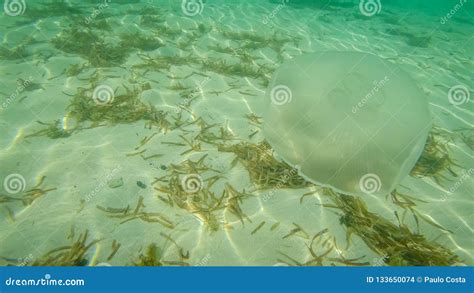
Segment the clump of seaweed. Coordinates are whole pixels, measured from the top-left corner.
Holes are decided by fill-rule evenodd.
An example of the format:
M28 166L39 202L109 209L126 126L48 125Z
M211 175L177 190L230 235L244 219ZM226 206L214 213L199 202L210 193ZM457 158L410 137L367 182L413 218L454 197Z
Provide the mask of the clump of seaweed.
M199 25L198 23L196 30L202 34L208 33L209 32L213 30L213 27L211 26L207 26L201 23Z
M256 79L261 77L264 73L260 68L256 68L252 65L239 63L235 64L228 64L225 60L215 59L206 59L202 61L202 70L212 71L222 75L231 76L248 77Z
M238 77L240 78L245 77L260 80L263 87L267 86L270 79L271 74L275 69L267 65L263 64L258 64L254 61L252 56L245 53L239 53L236 55L240 60L240 62L232 64L227 63L227 61L223 59L209 58L204 59L201 63L201 69L205 71L209 71L214 72L218 74L230 77Z
M177 48L181 49L182 50L188 50L189 47L193 45L195 41L194 37L187 37L189 38L179 40L176 44Z
M28 53L24 45L20 45L10 48L7 47L3 45L4 46L0 46L0 59L7 60L14 60L28 57Z
M437 183L441 185L441 180L449 180L444 174L447 170L453 177L458 177L458 174L452 169L455 167L461 167L449 156L447 144L441 142L441 137L433 133L430 133L427 140L425 147L419 159L414 167L411 171L411 176L420 177L432 177Z
M82 122L89 121L97 124L100 122L109 122L113 124L122 123L130 123L142 120L152 120L156 110L152 105L148 105L143 103L140 98L142 92L142 88L137 88L129 89L124 87L126 91L122 94L116 95L110 100L103 104L98 103L90 96L91 90L80 88L76 94L74 95L70 105L68 106L71 116L76 118L78 122Z
M79 15L83 14L83 9L70 4L66 1L60 0L53 0L46 4L39 4L39 6L28 8L28 13L24 16L33 20L44 19L49 17L66 16Z
M236 53L237 51L238 53L239 48L234 48L230 46L225 46L218 44L214 44L216 45L208 45L208 49L215 51L220 53L231 54L231 55Z
M93 95L94 85L91 89L79 88L76 94L74 94L70 104L67 108L68 112L67 117L75 121L77 125L73 128L66 130L64 129L60 120L57 120L52 123L38 122L48 127L29 135L26 137L39 136L46 136L52 138L60 138L67 137L77 131L85 129L103 126L109 124L123 124L132 123L143 120L149 128L156 127L165 132L173 128L171 123L167 117L168 113L164 111L156 109L153 105L143 103L140 98L142 92L149 88L145 86L134 87L130 89L123 85L126 92L119 94L108 92L108 96L106 101L99 101ZM93 80L90 81L95 84Z
M358 197L350 196L342 194L338 194L327 188L323 189L324 194L330 196L335 205L322 205L329 207L338 209L344 213L340 218L340 223L347 228L347 238L349 244L352 233L358 235L366 244L369 248L380 255L387 256L384 258L387 265L400 266L447 266L452 265L459 261L458 257L448 249L434 242L430 242L422 235L417 233L413 233L406 225L400 222L398 226L387 220L373 213L369 212L363 201Z
M59 120L55 120L54 122L50 123L46 123L39 121L36 122L40 124L46 126L46 128L25 136L25 138L32 137L45 136L52 139L64 138L68 137L72 134L73 130L70 130L64 129L62 122Z
M407 212L411 212L415 220L417 227L417 232L419 235L419 217L427 223L439 229L449 233L453 233L453 232L434 222L428 217L421 213L416 210L416 202L427 203L426 201L421 200L409 195L400 193L396 190L393 190L390 195L392 202L393 203L398 206L404 210L401 219L396 211L395 213L396 217L399 222L404 222L405 217Z
M173 83L168 87L167 88L174 91L183 91L188 89L189 88L185 86L179 82L175 82Z
M121 40L121 44L120 42L122 48L132 48L139 49L145 51L152 51L162 46L162 42L154 37L150 36L146 36L142 34L136 33L124 33L120 36Z
M108 44L90 29L87 29L73 26L64 30L54 38L51 41L54 47L57 49L67 53L76 54L88 60L92 66L103 67L107 67L116 66L122 64L129 55L129 50L119 45ZM74 39L70 37L74 35Z
M165 227L169 229L174 229L175 225L172 221L160 213L156 212L146 212L142 209L146 207L143 202L144 198L143 197L139 197L136 207L132 211L129 206L122 208L116 208L97 206L98 209L106 213L108 217L123 220L119 223L121 224L137 219L150 223L158 223Z
M281 47L287 43L292 42L299 40L299 38L290 38L278 37L276 33L271 37L261 36L256 33L241 31L243 32L231 31L221 31L222 35L228 38L235 41L244 41L251 42L255 44L260 44L257 46L263 48L268 47L273 48L277 47Z
M175 56L159 56L153 57L148 55L142 54L137 54L145 63L136 64L131 67L137 69L143 69L147 70L160 71L164 70L169 71L171 66L180 66L194 64L198 62L197 58L191 55L185 56L173 55Z
M69 237L72 239L72 243L69 245L59 247L51 250L31 263L31 266L86 266L89 262L86 256L87 253L90 248L101 240L94 240L88 243L88 235L89 233L87 229L84 233L80 234L75 241L73 235Z
M211 50L221 53L232 55L240 59L241 62L248 63L252 63L262 58L257 56L253 56L253 55L243 48L237 47L239 48L235 48L231 46L223 46L219 44L215 44L217 45L210 45L207 47Z
M111 67L120 65L125 62L129 54L129 50L121 46L117 46L112 44L109 44L102 40L91 44L90 45L88 54L84 56L89 60L89 62L92 66L101 67Z
M94 43L100 40L99 36L89 29L81 29L78 27L71 27L66 29L65 29L52 39L52 44L58 49L63 51L67 53L82 54L87 55L90 48L89 46ZM75 38L71 38L72 35Z
M148 245L143 253L140 253L137 260L132 264L135 266L189 266L189 264L183 260L189 259L189 251L187 254L183 254L182 248L179 248L179 250L181 261L170 261L163 259L163 254L162 249L160 249L155 243L151 243L153 244ZM175 245L177 246L176 242L166 235L162 234L162 236L165 236L172 240Z
M285 45L289 43L297 44L301 38L299 37L282 37L275 33L270 37L262 36L255 33L249 32L241 32L221 30L221 34L227 38L242 44L241 49L248 49L255 50L259 49L270 48L274 50L279 56L281 59L281 54Z
M111 247L111 252L107 258L107 261L110 261L116 254L120 248L121 246L121 244L114 239L112 242Z
M229 130L227 126L221 126L215 130L218 124L209 124L200 118L196 121L200 129L199 133L195 137L195 139L209 144L216 145L222 144L230 141L237 140L236 136Z
M366 256L362 256L357 258L348 259L339 253L335 237L328 234L328 229L326 228L317 233L309 240L309 236L306 235L306 244L309 254L309 259L304 261L299 261L284 253L280 252L286 259L277 259L278 262L291 266L318 266L333 265L336 263L340 263L349 266L366 266L370 264L367 262L358 262ZM298 227L294 229L289 233L296 233L302 231L302 228L295 224ZM335 252L336 256L332 254Z
M161 257L161 250L158 250L158 247L153 243L147 246L145 253L141 253L138 257L138 259L134 264L135 266L148 267L156 267L163 266L163 263L160 261Z
M105 32L109 32L113 31L112 26L108 18L112 15L106 13L102 13L97 15L96 14L94 18L88 17L84 18L84 16L82 15L68 15L68 17L67 17L70 21L71 22L70 26L73 27L78 27L86 25L89 29L94 29L101 30Z
M234 187L229 184L226 184L223 194L224 197L227 198L226 209L241 221L242 225L244 225L244 220L249 220L247 221L252 222L250 218L245 214L241 208L240 204L242 204L244 199L245 199L253 195L244 192L246 191L241 192L237 191Z
M56 190L58 188L47 188L45 189L41 187L43 184L46 177L47 176L42 176L36 185L30 189L26 190L21 193L20 196L16 197L0 194L0 203L7 202L20 201L26 206L30 205L39 198L49 192L52 191Z
M246 114L245 117L249 122L250 123L254 125L258 126L262 124L262 117L258 116L254 113L249 113L251 114Z
M65 69L63 73L68 77L72 77L77 76L86 68L85 64L72 64L66 69Z
M109 22L105 19L94 19L94 20L87 23L88 27L109 32L112 31L112 27ZM104 16L106 15L102 16L102 15L98 17L106 17Z
M173 207L174 206L187 211L194 215L212 231L217 231L220 225L217 214L217 212L225 208L224 193L220 197L211 191L211 187L222 177L219 175L215 175L207 179L203 180L200 174L211 171L218 172L206 165L204 161L207 155L195 161L189 159L177 165L172 164L167 168L168 174L155 180L152 184L161 183L154 189L159 192L158 199Z
M213 191L213 187L220 179L224 178L219 171L214 169L205 162L206 154L196 161L188 159L178 164L171 164L166 169L168 174L157 179L152 183L157 185L156 190L159 192L158 199L171 206L176 206L192 214L205 225L206 229L212 232L218 230L222 225L227 226L222 219L224 212L228 212L234 216L243 224L245 220L251 221L243 211L241 205L244 200L252 195L248 193L244 190L240 191L228 183L224 183L224 188L220 194ZM208 178L204 179L208 173Z
M179 37L184 32L180 29L177 29L172 27L167 24L163 24L165 25L158 25L154 31L157 37L164 38L175 39Z
M233 145L219 145L217 150L224 152L232 152L237 156L232 163L232 167L239 162L246 168L249 173L251 182L259 189L269 189L277 186L280 188L303 188L309 186L309 184L303 177L299 176L297 171L286 163L276 160L269 144L265 141L257 144L253 143L243 142Z
M163 8L154 6L155 5L148 6L142 7L138 9L134 8L127 10L126 14L131 14L143 16L153 16L162 17L166 16L167 12L167 10ZM129 5L130 1L124 1Z
M241 143L229 146L221 145L217 149L226 152L234 152L237 156L234 162L240 161L249 173L250 179L259 189L268 189L278 187L283 188L294 188L315 187L331 200L333 204L323 204L322 206L339 210L342 214L340 218L340 223L347 228L347 242L349 247L351 235L355 234L362 238L368 247L378 254L386 256L385 261L388 265L435 265L442 266L451 265L458 262L458 257L448 249L434 242L430 242L421 234L411 232L409 228L399 220L398 226L388 220L368 211L364 203L360 198L337 193L328 188L318 187L301 177L288 165L275 159L267 142L263 141L259 144ZM392 196L399 206L407 208L430 224L446 232L450 231L435 223L414 210L414 203L410 196L395 192ZM291 232L298 233L302 231L297 227ZM305 194L302 198L310 194L314 194L316 190ZM317 256L313 263L319 263ZM282 173L288 175L282 177ZM278 178L287 179L282 181Z
M165 21L167 19L161 15L141 15L139 22L140 26L145 27L156 27L157 23L161 23Z
M138 260L134 262L135 267L136 266L163 266L164 264L161 260L161 252L156 245L157 244L150 244L146 249L144 253L142 253L138 256Z

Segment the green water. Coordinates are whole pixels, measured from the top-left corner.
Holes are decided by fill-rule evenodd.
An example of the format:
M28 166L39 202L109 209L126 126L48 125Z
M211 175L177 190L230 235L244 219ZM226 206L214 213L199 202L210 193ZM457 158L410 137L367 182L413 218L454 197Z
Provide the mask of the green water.
M189 265L194 266L237 265L474 265L473 172L474 4L470 1L328 1L266 1L123 1L55 1L5 0L0 21L0 265ZM275 103L271 98L274 74L284 62L305 54L324 51L359 52L377 55L389 69L404 73L418 90L413 99L425 99L430 116L427 142L413 169L387 194L363 190L348 194L325 178L313 178L283 161L292 155L276 152L277 147L266 142L263 127L284 128L286 121L272 120L272 125L265 124L265 114ZM372 109L371 100L362 100L366 93L387 91L381 77L357 80L363 90L340 94L336 105L346 105L349 99L357 109ZM355 134L350 131L343 138L327 135L323 138L337 142L337 146L317 151L326 166L307 163L315 169L334 168L335 157L356 154L356 149L345 147ZM294 150L295 157L311 152L312 147L302 151L297 141L320 143L320 132L287 129L298 137L286 140L285 149ZM339 112L326 113L334 123L311 114L300 115L304 125L323 125L329 133L337 128ZM408 145L389 133L379 133L386 148L402 153ZM290 88L292 94L282 107L294 106L311 81ZM327 74L308 77L318 84L337 71L327 63ZM298 85L300 71L287 74ZM346 68L347 72L358 75L360 69ZM385 181L375 180L377 192ZM374 152L366 161L380 159ZM361 182L346 182L357 189ZM407 133L411 123L403 120ZM402 83L398 92L406 94Z

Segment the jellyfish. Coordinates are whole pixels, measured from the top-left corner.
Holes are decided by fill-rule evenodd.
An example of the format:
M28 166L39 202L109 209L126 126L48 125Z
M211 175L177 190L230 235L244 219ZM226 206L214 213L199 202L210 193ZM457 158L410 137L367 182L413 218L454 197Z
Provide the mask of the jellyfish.
M374 55L360 52L322 52L304 54L284 62L275 72L269 84L265 97L263 134L278 156L292 166L298 167L301 175L311 182L345 194L356 195L372 194L377 196L389 194L409 173L416 163L423 150L432 123L426 97L409 74L396 65Z

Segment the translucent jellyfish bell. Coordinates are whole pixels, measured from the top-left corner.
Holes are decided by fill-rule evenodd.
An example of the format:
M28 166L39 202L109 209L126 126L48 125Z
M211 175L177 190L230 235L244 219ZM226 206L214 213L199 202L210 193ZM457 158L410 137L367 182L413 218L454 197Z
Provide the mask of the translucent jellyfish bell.
M306 54L284 62L274 74L266 94L263 132L266 138L278 155L291 165L299 166L301 175L318 184L330 187L337 191L354 195L366 194L385 195L392 191L413 168L423 149L431 126L431 120L426 97L408 74L395 65L374 55L355 52L326 52Z

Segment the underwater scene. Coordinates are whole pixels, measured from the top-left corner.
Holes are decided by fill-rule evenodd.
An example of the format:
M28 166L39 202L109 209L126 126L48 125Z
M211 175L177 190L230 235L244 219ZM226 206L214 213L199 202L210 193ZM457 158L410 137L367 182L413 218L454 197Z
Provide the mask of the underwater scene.
M474 99L474 2L469 0L423 1L377 0L3 0L0 28L0 266L467 266L474 266Z

